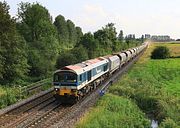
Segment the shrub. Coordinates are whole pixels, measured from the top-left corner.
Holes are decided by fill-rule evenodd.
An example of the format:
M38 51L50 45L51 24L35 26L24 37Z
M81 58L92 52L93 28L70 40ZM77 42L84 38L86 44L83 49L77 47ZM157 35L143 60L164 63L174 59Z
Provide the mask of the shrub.
M165 46L159 46L155 48L151 54L151 58L154 59L162 59L169 58L170 57L170 53L169 49Z
M172 119L168 118L166 118L160 125L159 127L162 128L178 128L179 127L178 124L175 123Z

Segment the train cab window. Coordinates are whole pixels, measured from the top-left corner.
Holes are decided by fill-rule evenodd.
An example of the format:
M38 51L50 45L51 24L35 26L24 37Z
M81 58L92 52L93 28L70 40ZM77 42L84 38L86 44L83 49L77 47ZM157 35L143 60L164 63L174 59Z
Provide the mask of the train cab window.
M77 75L73 73L68 73L70 72L66 73L68 72L58 72L60 73L56 73L54 76L54 82L72 82L73 83L77 81Z
M103 67L99 66L96 68L96 74L99 74L101 72L101 68Z

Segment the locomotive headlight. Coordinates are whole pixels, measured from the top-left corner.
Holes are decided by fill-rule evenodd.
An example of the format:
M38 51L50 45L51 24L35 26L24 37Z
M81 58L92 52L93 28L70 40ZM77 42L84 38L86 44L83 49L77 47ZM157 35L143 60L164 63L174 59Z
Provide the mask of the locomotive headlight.
M58 91L60 89L56 88L55 87L55 91Z

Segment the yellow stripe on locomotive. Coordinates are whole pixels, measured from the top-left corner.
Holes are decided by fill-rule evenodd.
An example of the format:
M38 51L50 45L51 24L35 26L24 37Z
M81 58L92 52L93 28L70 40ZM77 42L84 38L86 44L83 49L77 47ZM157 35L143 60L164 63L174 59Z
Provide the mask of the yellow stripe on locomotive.
M65 88L61 89L55 89L55 94L57 94L61 96L79 96L77 94L77 90L73 89L70 89Z

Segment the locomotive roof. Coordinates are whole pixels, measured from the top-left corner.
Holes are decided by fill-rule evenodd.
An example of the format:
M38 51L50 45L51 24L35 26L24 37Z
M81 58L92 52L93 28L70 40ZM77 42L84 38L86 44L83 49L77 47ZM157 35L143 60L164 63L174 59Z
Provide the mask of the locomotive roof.
M84 62L73 65L66 66L62 68L61 69L56 71L56 72L63 71L68 71L69 70L74 72L75 73L80 74L89 70L90 70L95 67L105 63L105 62L109 62L108 61L107 59L103 57L98 57L100 58L97 58L89 60L84 61Z

